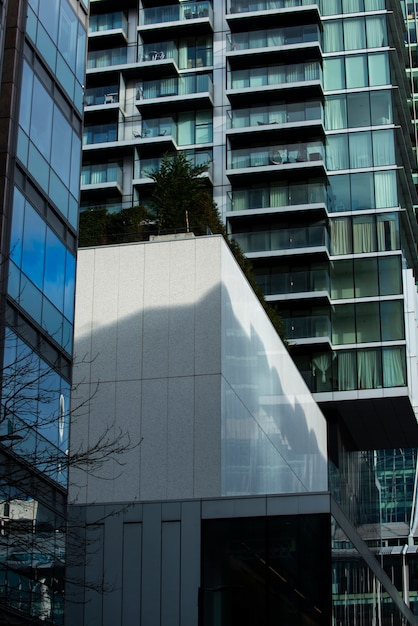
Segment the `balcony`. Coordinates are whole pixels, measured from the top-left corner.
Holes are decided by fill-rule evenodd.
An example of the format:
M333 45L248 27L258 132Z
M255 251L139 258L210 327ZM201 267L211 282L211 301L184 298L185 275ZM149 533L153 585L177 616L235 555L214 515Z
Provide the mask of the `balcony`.
M189 46L180 52L175 42L171 41L167 41L159 43L144 43L139 45L138 50L138 62L151 65L154 71L159 66L166 65L170 63L181 69L187 69L209 67L213 65L213 56L212 45L208 45L204 46L200 45L195 47Z
M314 294L327 294L329 301L330 283L329 269L317 269L317 270L282 272L275 272L264 274L256 273L256 281L261 288L265 296L287 296L291 298L295 294L299 299L301 294L309 294L309 298Z
M104 105L118 105L119 101L119 89L118 85L109 85L102 87L90 88L86 89L84 98L86 107L92 107Z
M139 108L145 105L150 105L154 106L159 103L165 104L169 103L171 108L175 102L174 97L179 102L185 100L196 105L200 100L203 106L212 106L213 83L208 74L183 74L182 76L146 81L137 84L136 89L136 103Z
M307 134L324 135L324 123L323 106L320 101L310 101L277 103L267 106L258 106L235 109L227 111L227 117L228 137L231 145L247 143L250 135L257 138L266 135L271 139L274 135L282 134L286 129L292 131L292 140L297 135L304 139L308 139Z
M111 189L118 190L122 195L122 187L123 173L120 163L114 162L103 164L93 164L83 165L81 177L81 191L96 191L99 189Z
M122 11L107 14L91 15L89 21L89 27L88 31L90 40L97 37L113 39L118 38L127 43L128 39L127 35L128 29L128 24L126 16Z
M87 70L94 69L102 69L125 64L127 63L127 46L123 47L113 48L102 50L89 51L87 59Z
M309 343L321 343L324 341L330 344L331 342L331 321L328 315L313 315L311 316L305 316L283 319L284 334L287 340L292 342L296 340L309 340Z
M268 67L253 67L230 71L229 82L230 86L227 90L227 95L230 101L234 106L241 101L248 103L248 101L256 102L265 96L267 92L281 88L292 89L292 95L296 100L308 89L308 96L322 95L322 69L319 61L311 61L302 63L273 65Z
M116 122L111 124L105 124L99 125L85 126L83 132L83 146L95 144L100 144L117 141L117 126Z
M256 53L263 56L277 57L278 53L282 54L287 51L290 54L292 50L296 51L300 61L302 52L305 51L305 55L315 56L320 54L320 48L321 36L319 28L316 24L307 24L309 25L293 26L273 29L269 28L254 31L246 32L233 33L227 36L229 50L227 56L231 67L234 62L238 63L243 56L247 57Z
M258 188L242 189L229 192L227 209L230 214L229 217L231 220L235 216L248 214L249 212L260 213L272 213L278 211L297 209L308 209L312 208L325 210L327 203L327 192L324 184L319 182L305 183L300 181L294 184L284 183L272 183L270 187Z
M151 181L149 174L154 171L159 170L162 160L161 156L156 158L142 159L135 161L134 172L134 184L150 183ZM202 165L207 165L207 174L211 179L212 167L212 155L211 151L184 151L188 159L193 166Z
M306 176L325 176L324 153L324 144L320 141L311 141L288 144L274 145L250 148L250 147L231 150L228 155L228 169L226 173L231 182L240 182L250 174L254 180L262 179L267 177L277 179L277 175L288 176L294 174Z
M271 26L273 17L275 24L279 21L282 25L285 21L289 24L302 23L320 23L320 16L318 4L311 0L231 0L229 8L226 17L228 23L233 30L251 30L256 25L268 28Z
M321 225L285 229L247 232L243 233L233 233L232 238L238 242L244 252L253 258L270 256L275 253L297 254L296 250L305 249L316 249L325 250L329 253L329 236L325 225Z
M288 8L294 9L296 7L315 5L311 0L262 0L258 2L256 0L252 0L249 2L245 0L240 1L232 0L228 14L242 13L260 11L272 11L277 9Z
M211 25L213 20L213 9L209 2L204 1L202 2L183 2L179 4L157 7L151 7L140 10L139 21L139 30L153 30L155 26L165 29L175 29L177 33L180 27L182 31L189 32L193 34L205 32L212 29Z

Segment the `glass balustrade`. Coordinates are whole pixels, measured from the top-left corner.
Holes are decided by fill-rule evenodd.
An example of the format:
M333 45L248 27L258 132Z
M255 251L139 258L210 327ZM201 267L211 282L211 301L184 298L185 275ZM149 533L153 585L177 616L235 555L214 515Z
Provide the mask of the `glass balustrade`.
M158 137L169 136L176 138L177 128L173 118L169 117L160 118L145 120L136 124L130 125L125 127L125 139L135 138L136 139L140 138L145 139Z
M119 47L117 48L113 48L102 50L91 51L88 53L87 64L87 69L96 69L116 65L127 64L127 47Z
M230 169L260 167L274 165L282 165L321 161L324 161L324 147L322 143L318 141L312 142L300 142L291 144L232 150L229 155Z
M162 158L158 157L157 158L145 159L135 161L134 174L135 179L148 178L150 173L160 168ZM186 151L183 152L187 157L190 163L194 166L198 166L203 165L207 166L207 170L210 174L211 169L212 153L208 151Z
M274 124L295 123L317 120L323 122L323 107L321 102L314 101L292 103L286 102L268 106L237 109L228 111L228 127L232 129L250 127L261 127Z
M292 184L286 183L273 183L269 187L244 189L232 191L228 195L228 211L237 211L271 209L283 207L322 203L327 204L327 192L324 184L320 182Z
M109 85L109 86L90 88L86 89L84 99L85 97L85 106L92 106L104 104L114 104L119 102L119 89L118 85Z
M326 227L322 225L276 230L258 231L242 233L233 233L232 238L237 241L245 253L253 253L269 251L278 251L290 249L316 247L325 247L329 250L329 236Z
M112 123L110 124L99 125L89 126L85 126L83 132L83 145L111 142L117 140L117 124Z
M138 46L138 62L155 62L162 61L166 59L172 59L178 64L178 50L174 43L175 42L164 42L162 43L142 44Z
M317 5L311 0L266 0L258 2L254 1L248 2L248 0L243 0L242 2L232 1L230 8L229 13L237 13L246 12L271 10L283 8L292 8L300 6L308 6Z
M231 71L230 78L230 89L260 88L267 86L279 85L303 82L318 81L322 79L322 70L318 61L311 61L306 63L274 65L266 68L248 68Z
M146 81L137 84L136 95L136 100L143 100L166 97L188 95L196 93L201 93L208 92L211 94L213 90L213 85L210 77L206 74L184 74L180 77L167 78L156 80Z
M121 12L116 12L108 14L91 15L89 21L89 33L99 32L104 31L111 30L122 29L127 33L127 19L125 15Z
M317 269L319 270L279 273L256 274L256 280L265 295L284 294L315 292L330 291L330 282L329 271L326 269Z
M185 2L180 3L182 4L166 6L145 8L140 13L140 25L145 25L158 24L162 23L212 17L212 8L209 2L197 2L195 3Z
M309 25L270 29L238 33L234 33L228 37L229 41L229 49L233 51L282 46L289 45L293 45L311 42L320 42L320 32L317 25L311 24Z
M285 337L289 340L306 338L331 337L331 322L329 316L323 315L316 315L312 316L304 316L292 318L286 318L282 319Z
M98 185L106 183L116 183L122 186L122 166L118 163L114 162L114 163L88 165L82 166L81 185Z

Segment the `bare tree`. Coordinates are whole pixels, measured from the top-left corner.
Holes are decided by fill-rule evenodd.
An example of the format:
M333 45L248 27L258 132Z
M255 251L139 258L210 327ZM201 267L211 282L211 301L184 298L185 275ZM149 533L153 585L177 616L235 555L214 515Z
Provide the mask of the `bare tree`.
M0 624L62 623L64 607L65 567L67 560L67 545L71 545L71 553L77 555L83 552L83 529L74 521L69 525L67 513L68 470L76 468L94 474L109 461L122 465L125 454L138 446L141 441L132 441L128 432L114 429L110 419L104 419L102 431L86 446L84 442L69 453L69 438L70 418L75 411L79 419L83 419L97 389L93 389L88 399L82 397L77 403L77 389L72 389L74 401L70 408L70 385L11 329L6 329L4 344L4 364L2 370L2 392L0 410ZM84 585L84 580L71 580L72 588Z

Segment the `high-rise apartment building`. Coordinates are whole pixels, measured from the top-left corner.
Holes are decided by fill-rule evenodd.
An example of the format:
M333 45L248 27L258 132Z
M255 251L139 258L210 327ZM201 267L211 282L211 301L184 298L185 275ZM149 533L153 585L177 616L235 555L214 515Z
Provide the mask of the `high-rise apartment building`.
M2 382L0 428L0 622L4 624L63 623L63 607L65 544L65 510L68 479L65 458L68 447L68 419L71 378L75 268L76 259L82 127L88 0L5 0L0 3L0 57L2 71L0 89L0 125L1 341Z
M268 298L281 313L294 360L328 420L330 458L347 480L341 502L352 519L363 524L383 511L385 521L396 522L385 541L399 553L415 525L410 511L414 500L415 456L402 450L417 445L414 432L418 404L416 286L418 232L415 211L417 199L414 183L416 126L410 123L416 100L411 96L416 62L414 7L389 0L244 0L165 3L145 0L125 0L117 5L109 0L92 1L85 103L82 210L105 206L111 211L148 201L151 182L147 172L158 167L162 154L184 150L195 163L208 162L206 179L230 232L252 260L258 280ZM377 468L382 481L380 494L398 505L370 500L369 511L360 505L361 475L369 465Z

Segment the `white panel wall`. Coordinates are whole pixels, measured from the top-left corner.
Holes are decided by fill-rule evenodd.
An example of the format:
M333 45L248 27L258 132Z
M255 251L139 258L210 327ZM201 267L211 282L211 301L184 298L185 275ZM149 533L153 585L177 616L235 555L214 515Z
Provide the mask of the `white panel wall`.
M88 362L75 367L76 398L73 407L82 397L87 404L76 415L72 427L72 447L92 446L108 428L110 437L129 436L131 442L143 442L120 458L105 462L101 469L82 476L74 471L71 478L71 499L78 503L199 498L235 494L277 493L327 490L325 421L221 236L213 236L79 250L75 342L77 361L86 354Z

